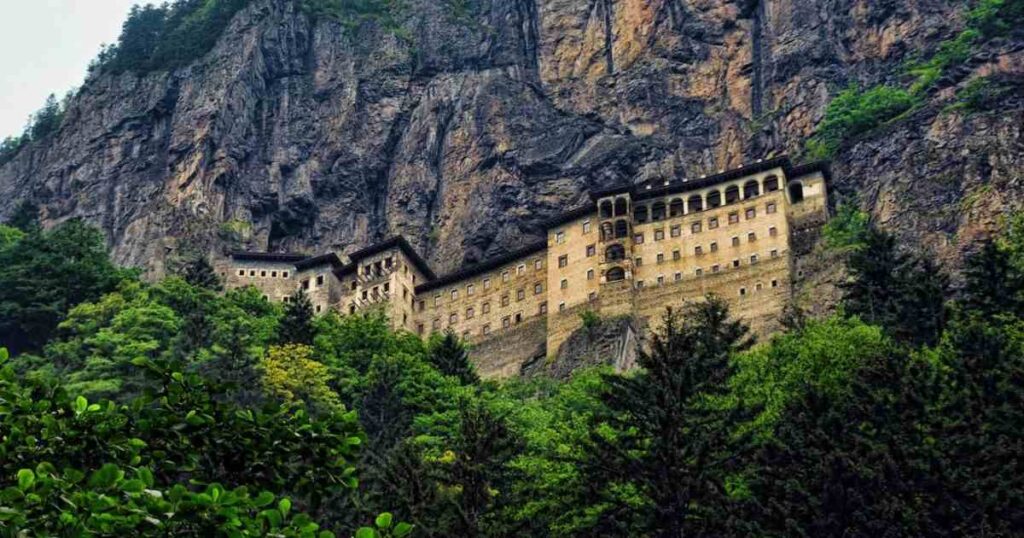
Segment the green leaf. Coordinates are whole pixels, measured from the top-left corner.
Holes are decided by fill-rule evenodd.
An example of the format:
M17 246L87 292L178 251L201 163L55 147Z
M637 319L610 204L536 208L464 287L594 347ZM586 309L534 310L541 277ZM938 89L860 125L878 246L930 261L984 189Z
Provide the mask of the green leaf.
M377 538L377 534L374 528L367 527L363 527L358 529L356 533L354 538Z
M21 491L26 491L30 489L35 482L35 475L31 469L22 469L17 472L18 486Z
M376 526L380 529L385 530L391 527L393 517L391 513L386 512L381 514L377 517L375 522Z
M292 503L288 498L282 498L278 504L278 508L281 513L286 518L291 508Z
M399 522L395 527L393 534L394 538L402 538L409 535L412 531L414 527L410 524L405 522Z
M253 499L253 504L257 507L261 508L269 505L274 501L274 496L271 492L267 491L262 491L258 496Z
M142 480L134 479L125 481L121 485L121 489L126 492L131 493L137 493L141 492L145 489L146 485Z
M83 396L78 396L75 400L74 405L74 409L75 413L80 415L86 411L88 406L88 400Z

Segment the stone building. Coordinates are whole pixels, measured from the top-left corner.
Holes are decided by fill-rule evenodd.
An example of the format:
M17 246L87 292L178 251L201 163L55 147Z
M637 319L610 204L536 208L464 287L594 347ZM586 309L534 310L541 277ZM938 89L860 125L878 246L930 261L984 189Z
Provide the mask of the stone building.
M500 377L518 375L523 365L539 357L553 357L583 322L581 312L590 311L603 318L627 316L654 330L666 308L713 293L728 300L734 315L746 321L759 334L775 331L802 259L828 216L826 164L795 166L783 156L711 176L625 185L591 194L592 204L569 211L545 224L548 238L514 252L447 275L437 276L404 238L396 237L345 256L332 253L311 258L295 254L235 253L222 272L228 287L255 286L271 301L287 301L299 287L308 293L318 313L331 309L350 315L373 307L386 309L394 327L426 336L434 332L452 330L470 342L481 374Z

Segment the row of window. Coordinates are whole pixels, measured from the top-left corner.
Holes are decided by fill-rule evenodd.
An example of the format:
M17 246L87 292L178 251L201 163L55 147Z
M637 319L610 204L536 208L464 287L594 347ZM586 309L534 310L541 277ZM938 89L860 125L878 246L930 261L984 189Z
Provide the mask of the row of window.
M248 277L257 277L257 273L260 278L279 278L277 277L288 279L290 273L287 271L281 271L281 272L274 270L271 271L250 269L248 272ZM238 277L243 277L247 276L247 271L245 269L238 269Z
M536 282L533 286L533 295L540 295L544 293L544 284L541 282ZM527 293L526 288L520 288L515 293L517 302L525 300ZM500 304L502 307L509 306L511 299L511 294L505 293L500 298ZM434 301L434 306L437 307L441 306L441 296L435 296ZM483 302L484 313L490 312L490 302ZM418 311L422 312L425 308L425 302L421 300L418 304ZM457 299L457 296L453 296L453 301ZM472 312L472 306L468 309ZM457 290L452 291L457 293Z
M749 256L749 265L756 265L760 259L757 253ZM742 260L737 258L727 265L733 268L739 268L742 264ZM710 268L710 273L719 273L722 269L721 264L713 264ZM769 253L769 257L773 259L779 257L779 251L773 248ZM703 268L695 268L695 276L699 277L704 275L705 272ZM682 280L682 272L675 272L675 280L678 281ZM664 277L659 275L658 280L659 285L664 282ZM638 287L643 287L644 281L639 279L637 282ZM637 257L636 264L642 266L642 260ZM662 260L661 256L659 253L659 264Z
M460 288L451 288L448 293L451 302L459 301L460 293ZM470 284L465 285L465 292L466 296L474 296L476 293L476 284ZM526 264L522 263L517 266L515 270L515 274L517 277L526 275ZM512 270L506 270L501 273L500 277L502 282L509 282L512 277ZM492 287L492 282L490 278L484 278L481 284L484 292L489 291ZM542 271L544 267L543 259L536 259L533 263L534 271ZM437 307L442 304L442 294L436 294L434 297L434 306ZM537 282L534 286L534 293L538 294L543 292L542 284ZM425 301L419 301L418 310L422 312L425 308ZM517 293L525 298L525 291L521 288Z

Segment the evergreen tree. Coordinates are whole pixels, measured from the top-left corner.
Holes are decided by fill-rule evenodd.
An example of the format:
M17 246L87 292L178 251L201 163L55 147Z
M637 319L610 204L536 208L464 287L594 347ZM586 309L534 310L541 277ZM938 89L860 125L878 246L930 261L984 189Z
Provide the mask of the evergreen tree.
M453 331L447 330L443 336L432 339L429 358L432 364L444 374L458 378L465 385L478 384L480 380L471 362L466 348Z
M183 276L186 281L194 286L218 292L223 290L223 285L213 266L206 257L200 255L186 265L183 272Z
M752 345L746 325L730 319L726 302L711 295L705 301L688 307L684 317L670 311L664 318L664 329L652 339L651 351L641 353L638 364L643 368L637 375L609 376L606 380L608 386L604 398L611 415L595 426L588 457L581 463L585 477L596 489L592 503L596 515L592 536L657 536L678 538L694 535L713 535L722 531L727 522L719 509L727 503L725 480L743 441L734 437L735 427L746 416L739 408L719 409L708 402L727 393L727 380L731 373L730 356Z
M54 94L50 94L47 99L42 109L36 112L33 116L29 130L30 139L34 141L42 139L58 130L63 120L64 113L64 109Z
M300 289L287 304L284 316L279 324L278 341L283 344L301 344L312 345L315 334L313 322L314 315L312 303L304 290Z
M25 232L31 231L39 227L39 206L30 200L26 199L21 201L6 222L7 225L16 228Z
M892 235L871 226L864 235L864 246L850 253L847 263L851 279L841 285L844 293L843 303L847 313L858 316L868 323L881 326L898 340L912 344L933 344L938 341L946 320L945 298L948 292L948 279L929 258L900 252Z

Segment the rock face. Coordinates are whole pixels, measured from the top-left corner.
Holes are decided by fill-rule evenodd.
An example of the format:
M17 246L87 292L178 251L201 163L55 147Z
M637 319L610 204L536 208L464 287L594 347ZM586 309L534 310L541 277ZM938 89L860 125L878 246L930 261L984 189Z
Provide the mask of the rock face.
M541 221L580 203L590 189L660 176L705 174L774 154L797 152L820 119L832 93L850 83L897 82L901 63L915 53L927 54L962 27L962 3L925 0L471 0L467 14L453 15L435 1L411 0L404 25L409 40L367 25L353 31L329 20L312 21L292 0L254 0L234 18L211 53L191 66L171 72L95 76L84 85L55 136L31 145L0 169L0 218L12 211L19 200L30 197L43 207L46 224L80 216L102 227L119 262L163 273L166 261L185 248L218 254L230 248L312 252L351 250L396 233L404 234L442 273L538 239ZM910 117L843 148L834 166L835 190L874 211L887 226L953 260L966 241L991 228L1001 213L1022 203L1024 99L1018 90L1000 101L994 111L970 115L943 111L957 88L975 73L996 73L1020 89L1024 71L1021 47L1013 42L993 43L938 86L928 105Z

